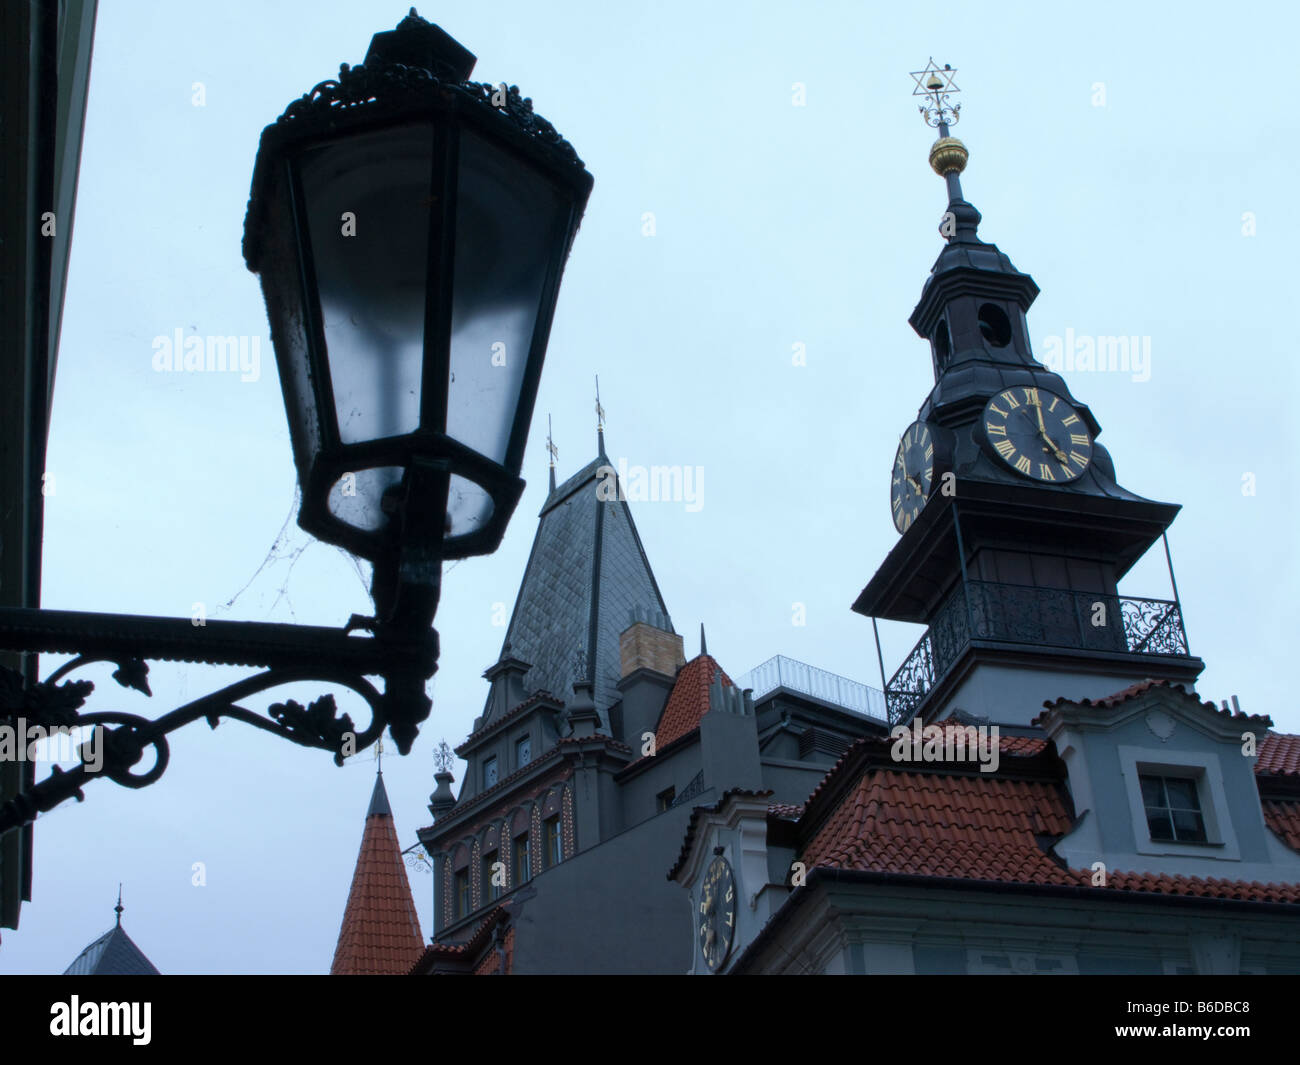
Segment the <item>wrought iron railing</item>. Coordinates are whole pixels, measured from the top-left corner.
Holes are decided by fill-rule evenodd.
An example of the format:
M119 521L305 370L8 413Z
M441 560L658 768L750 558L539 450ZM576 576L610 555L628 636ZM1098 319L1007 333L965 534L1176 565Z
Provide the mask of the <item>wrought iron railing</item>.
M1149 655L1186 655L1190 652L1178 602L1051 588L971 581L957 587L941 607L928 628L886 686L885 697L890 724L911 720L928 694L943 677L972 640Z

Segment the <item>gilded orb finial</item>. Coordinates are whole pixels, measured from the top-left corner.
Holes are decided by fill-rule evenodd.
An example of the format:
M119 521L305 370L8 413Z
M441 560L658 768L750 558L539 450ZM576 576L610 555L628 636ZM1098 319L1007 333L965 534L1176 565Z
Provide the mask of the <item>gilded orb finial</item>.
M930 150L929 162L935 173L942 177L946 177L948 173L962 174L968 161L969 153L963 142L955 137L945 136L935 141Z
M925 101L918 108L926 124L938 131L939 137L930 148L929 163L935 173L944 178L948 186L950 203L963 200L959 178L967 164L969 153L962 141L950 135L950 126L956 124L960 118L961 104L952 102L952 96L961 91L955 83L956 70L946 63L941 69L932 57L923 70L910 73L915 83L913 96L922 96Z

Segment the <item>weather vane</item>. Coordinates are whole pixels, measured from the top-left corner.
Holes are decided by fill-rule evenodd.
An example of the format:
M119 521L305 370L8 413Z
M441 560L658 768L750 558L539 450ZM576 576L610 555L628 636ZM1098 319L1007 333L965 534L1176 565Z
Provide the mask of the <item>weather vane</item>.
M951 102L950 97L961 91L954 81L956 70L946 63L941 69L931 57L924 70L909 73L916 85L912 95L924 97L927 102L918 106L919 110L928 125L939 130L941 136L948 136L948 126L957 124L960 116L961 104Z
M553 443L551 427L551 416L548 412L548 432L546 448L550 456L550 468L554 469L556 465L556 461L558 457L558 447Z
M603 432L605 420L605 412L600 402L599 391L599 380L597 374L596 379L596 397L595 410L597 415L598 425L598 430Z
M440 741L434 752L434 763L436 771L440 773L445 773L450 771L454 762L454 756L448 744L445 740Z

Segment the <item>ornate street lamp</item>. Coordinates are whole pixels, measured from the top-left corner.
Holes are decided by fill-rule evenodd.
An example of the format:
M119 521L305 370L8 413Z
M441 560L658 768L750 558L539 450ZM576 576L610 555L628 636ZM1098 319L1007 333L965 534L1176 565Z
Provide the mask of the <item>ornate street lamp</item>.
M432 628L443 560L495 551L524 487L519 474L562 272L593 181L571 147L516 89L468 82L476 57L412 10L394 31L375 34L362 67L348 67L295 102L261 136L245 225L244 256L261 277L302 494L299 523L307 532L373 562L374 618L353 617L343 629L153 618L0 608L0 649L78 655L39 684L0 670L0 726L22 717L29 727L118 725L107 733L103 775L132 788L151 783L166 768L168 732L198 718L233 717L341 758L374 742L387 725L401 753L407 753L430 706L423 687L436 668L438 638ZM261 666L264 671L150 722L130 714L78 712L92 685L60 678L91 661L115 661L117 681L148 693L147 658ZM305 709L292 701L270 707L270 721L234 702L278 683L327 680L353 689L368 703L373 720L361 731L326 696ZM0 809L0 831L8 831L72 796L93 776L85 762L67 773L59 770ZM129 771L152 745L156 764L143 775ZM383 677L382 694L367 678Z

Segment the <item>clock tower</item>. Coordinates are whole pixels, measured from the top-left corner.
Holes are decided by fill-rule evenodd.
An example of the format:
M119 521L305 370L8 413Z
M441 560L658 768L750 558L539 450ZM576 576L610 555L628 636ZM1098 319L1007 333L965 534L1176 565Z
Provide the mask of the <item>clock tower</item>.
M885 686L891 723L961 716L1027 726L1047 698L1098 698L1145 678L1173 680L1191 687L1204 664L1190 653L1170 564L1172 600L1121 595L1119 582L1144 553L1164 537L1180 506L1146 499L1121 486L1095 416L1060 377L1032 354L1026 315L1039 289L997 246L979 237L980 213L964 198L960 178L968 159L967 147L950 133L960 114L953 69L932 63L914 74L923 117L939 134L930 151L929 164L946 182L949 201L939 228L945 242L908 321L929 345L935 383L901 440L890 471L890 507L900 538L854 603L853 610L871 617L925 624L928 629Z

